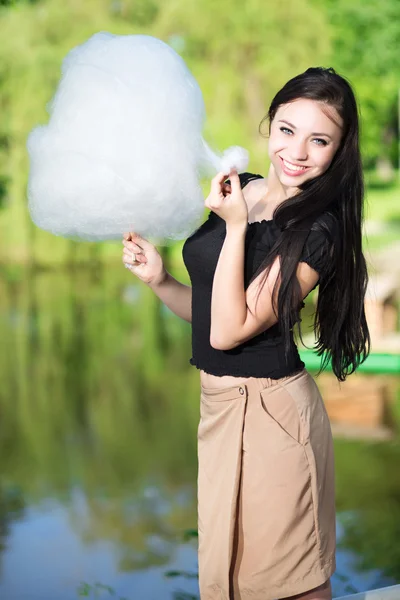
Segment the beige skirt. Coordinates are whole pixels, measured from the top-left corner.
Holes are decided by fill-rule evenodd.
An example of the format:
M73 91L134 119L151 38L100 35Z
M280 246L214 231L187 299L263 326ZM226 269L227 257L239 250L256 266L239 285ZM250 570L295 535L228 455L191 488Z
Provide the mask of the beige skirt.
M265 378L249 378L236 386L224 388L201 388L201 416L198 432L198 520L199 542L199 580L201 600L273 600L298 594L323 584L335 571L335 515L333 446L330 424L318 387L309 373L305 371L277 380Z

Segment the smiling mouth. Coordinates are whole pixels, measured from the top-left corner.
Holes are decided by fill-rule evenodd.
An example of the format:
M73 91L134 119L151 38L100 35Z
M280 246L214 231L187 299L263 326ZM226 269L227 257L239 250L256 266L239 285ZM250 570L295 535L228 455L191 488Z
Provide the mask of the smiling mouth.
M285 169L294 173L299 173L304 172L310 168L311 167L305 166L296 165L287 161L281 157L279 155L279 157L282 162Z

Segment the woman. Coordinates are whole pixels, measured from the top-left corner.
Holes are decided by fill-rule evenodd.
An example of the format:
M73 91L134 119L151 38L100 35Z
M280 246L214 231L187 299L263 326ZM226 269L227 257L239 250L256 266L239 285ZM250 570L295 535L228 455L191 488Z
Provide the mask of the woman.
M135 235L126 236L123 260L141 280L148 284L170 309L192 324L193 352L191 363L201 370L201 418L198 433L199 473L198 477L199 577L201 600L271 600L281 598L323 600L332 599L330 578L335 569L335 515L333 451L330 425L318 388L301 361L292 335L305 297L319 284L315 323L318 352L331 361L335 376L342 382L366 357L369 350L369 335L363 306L367 277L361 242L363 188L357 106L351 86L332 69L312 68L289 81L275 96L268 112L270 169L266 179L258 175L231 173L229 183L222 172L213 179L206 205L211 211L208 219L184 244L183 255L193 287L182 285L167 273L154 246Z

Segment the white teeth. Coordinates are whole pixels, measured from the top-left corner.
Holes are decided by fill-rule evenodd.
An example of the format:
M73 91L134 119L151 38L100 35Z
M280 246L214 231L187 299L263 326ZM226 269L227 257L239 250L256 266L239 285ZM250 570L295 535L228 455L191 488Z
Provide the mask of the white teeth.
M303 171L308 168L306 167L296 166L289 163L283 159L282 158L285 167L289 170L294 171Z

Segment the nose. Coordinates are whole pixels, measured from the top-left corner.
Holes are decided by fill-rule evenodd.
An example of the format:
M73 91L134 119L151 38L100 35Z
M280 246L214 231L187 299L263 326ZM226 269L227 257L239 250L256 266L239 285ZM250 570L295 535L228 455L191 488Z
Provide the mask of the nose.
M290 149L291 157L294 161L306 161L308 157L307 143L306 140L299 138L300 137L295 138L293 137Z

